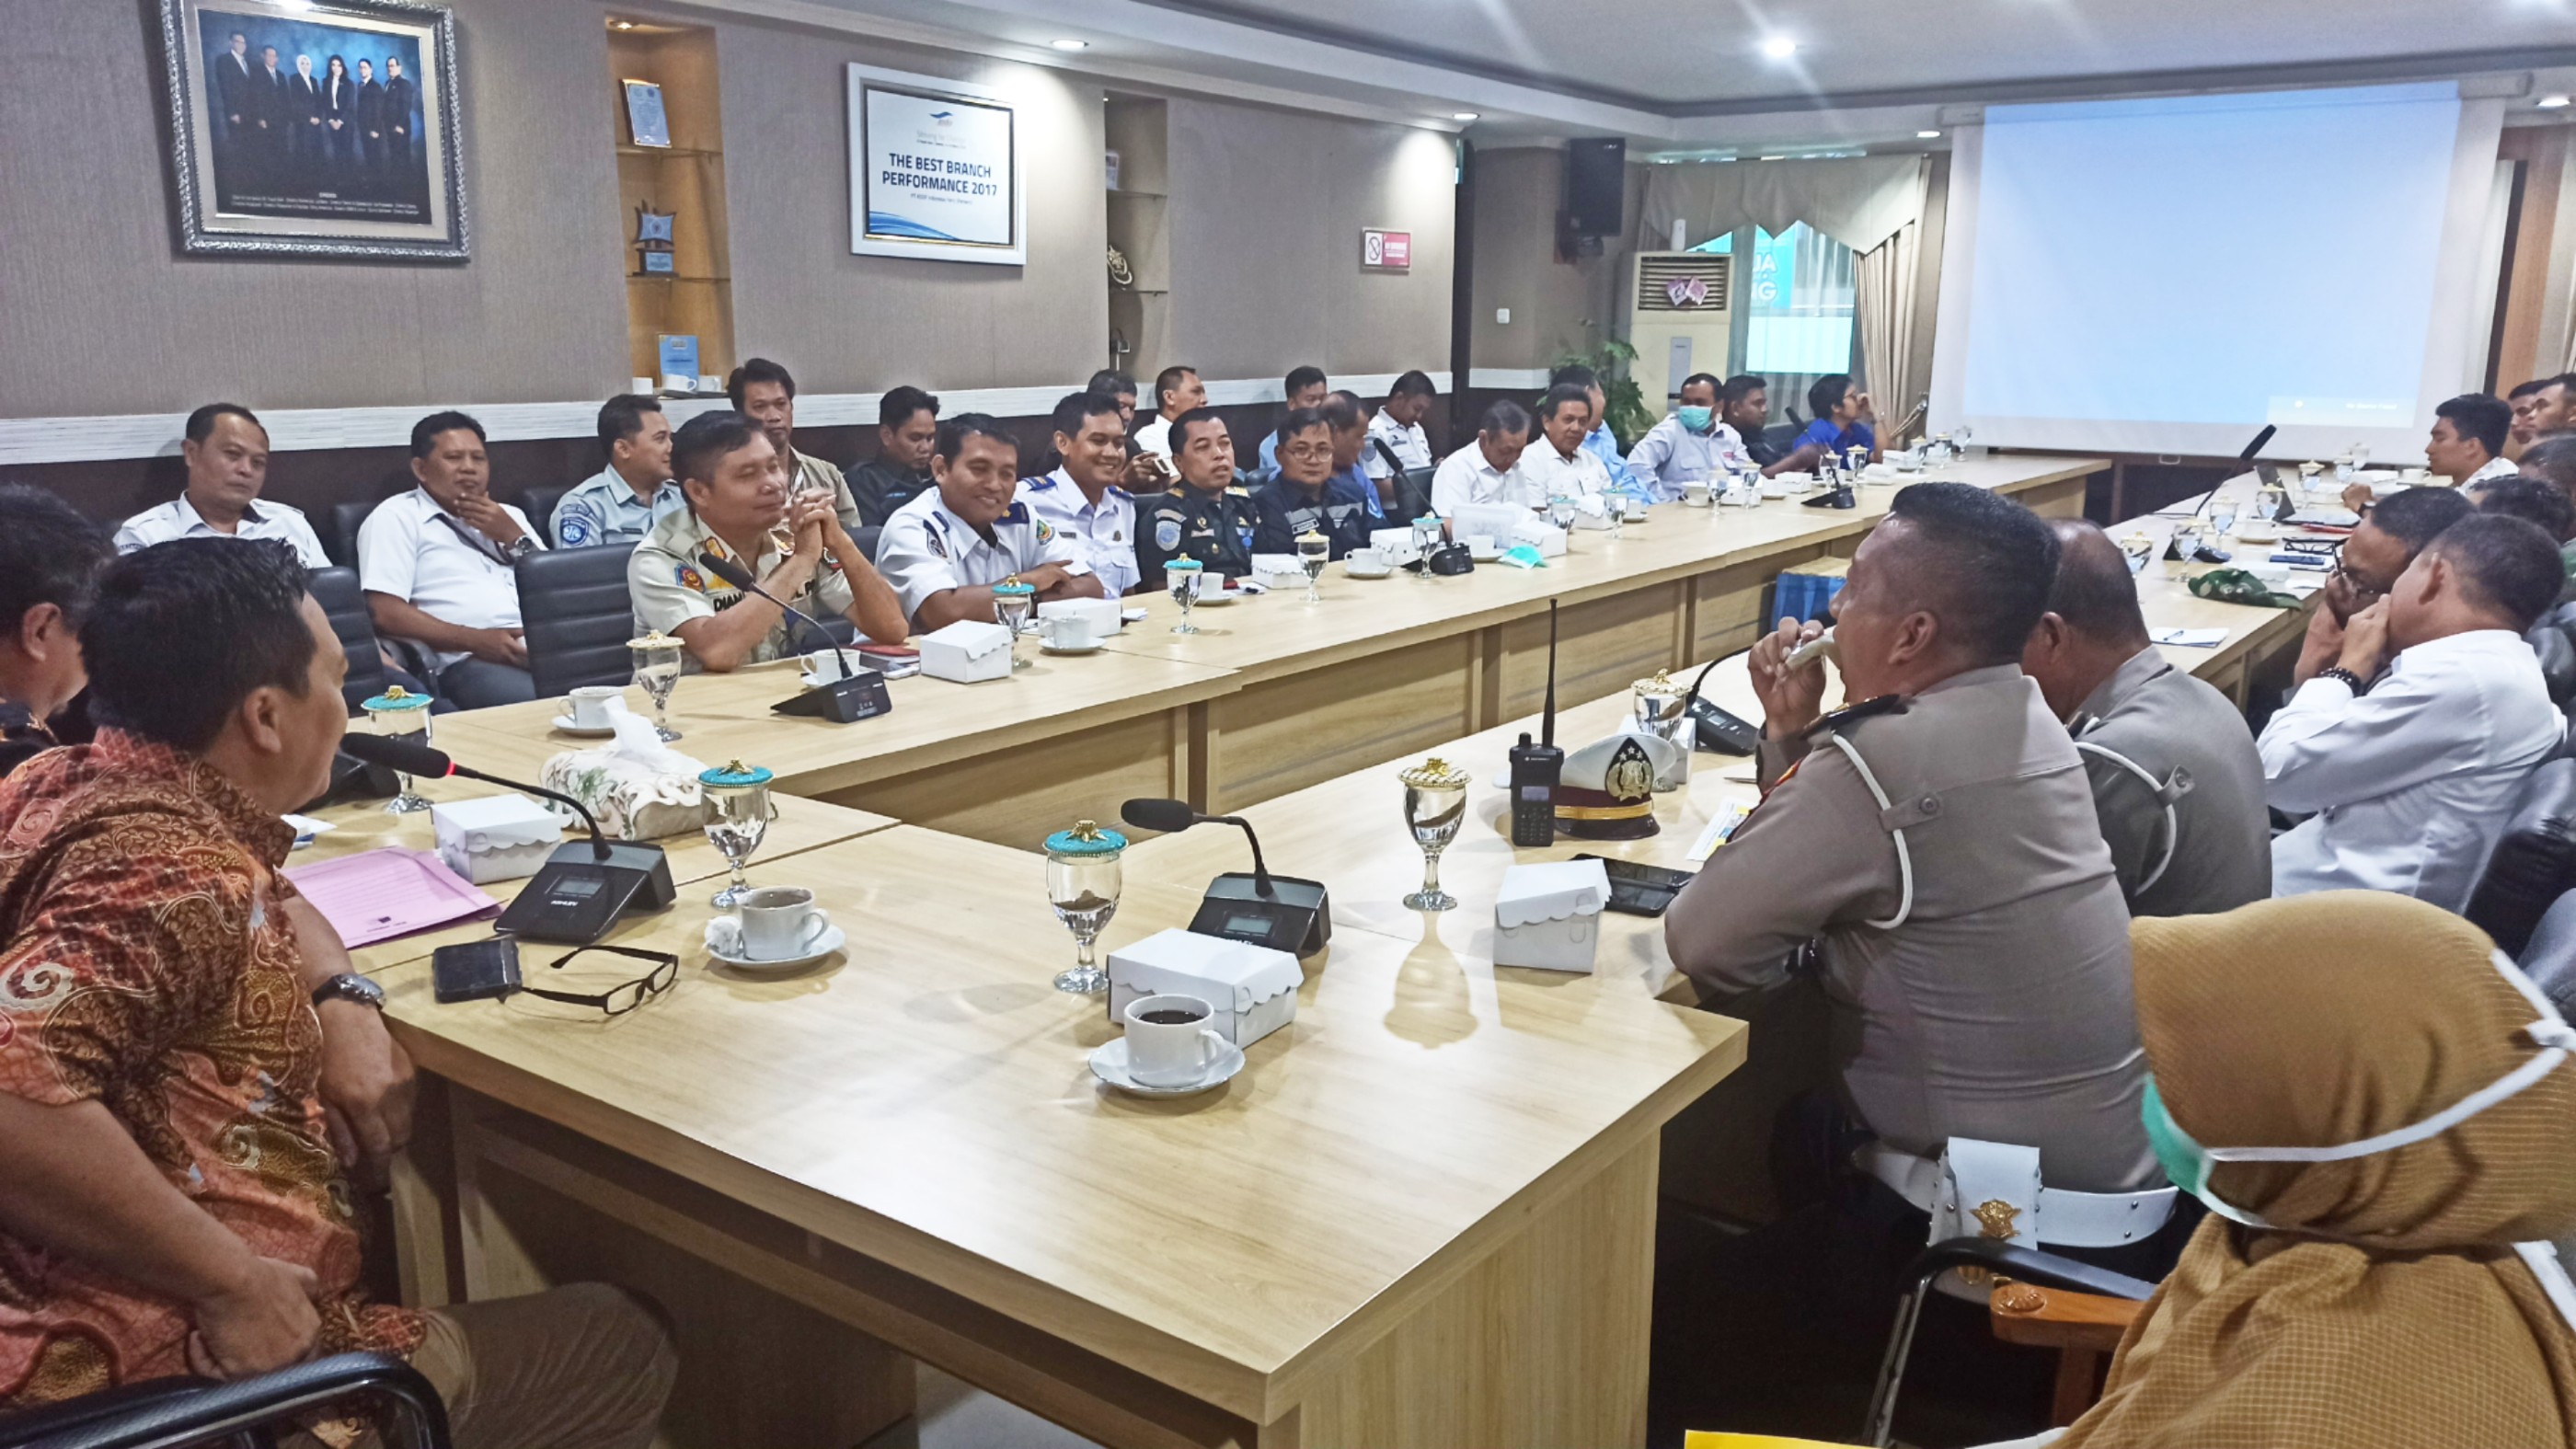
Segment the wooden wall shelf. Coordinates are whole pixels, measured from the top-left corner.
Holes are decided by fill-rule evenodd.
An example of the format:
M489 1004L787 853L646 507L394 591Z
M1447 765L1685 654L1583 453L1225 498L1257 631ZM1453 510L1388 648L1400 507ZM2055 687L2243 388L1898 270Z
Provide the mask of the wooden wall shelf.
M659 338L666 333L697 337L700 373L724 377L735 365L720 99L715 32L709 27L660 27L608 33L609 75L604 79L624 214L617 269L627 278L628 375L659 378ZM632 144L621 83L631 78L660 84L672 146L648 147ZM638 209L648 203L654 211L673 214L674 275L640 273L634 235Z

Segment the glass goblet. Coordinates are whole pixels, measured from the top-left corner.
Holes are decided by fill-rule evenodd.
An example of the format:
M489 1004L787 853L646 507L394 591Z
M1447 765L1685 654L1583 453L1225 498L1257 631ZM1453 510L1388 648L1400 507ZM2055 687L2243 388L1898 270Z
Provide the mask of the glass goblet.
M1457 836L1465 816L1469 775L1435 757L1400 773L1399 778L1405 788L1404 809L1406 822L1426 860L1422 889L1403 898L1403 906L1413 910L1446 911L1460 903L1441 889L1438 874L1439 857Z
M2230 498L2222 497L2213 500L2210 511L2211 536L2215 539L2232 538L2238 518L2238 505Z
M1295 539L1300 564L1306 579L1306 603L1313 604L1320 602L1317 584L1329 559L1329 540L1319 533L1311 530Z
M1013 576L992 587L996 620L1009 631L1012 668L1016 670L1028 668L1030 664L1020 655L1020 640L1035 606L1035 589Z
M1201 633L1190 621L1192 608L1203 578L1203 564L1184 555L1166 564L1166 586L1181 612L1180 622L1171 629L1172 633L1186 635Z
M1117 910L1123 882L1121 859L1127 844L1125 836L1084 819L1069 830L1057 832L1045 839L1045 876L1050 902L1058 917L1074 935L1077 945L1077 965L1053 978L1056 989L1072 994L1093 994L1108 988L1108 974L1095 963L1095 940Z
M772 811L769 788L774 776L771 770L734 761L721 768L710 768L699 775L708 811L704 832L730 866L730 882L711 899L710 904L722 910L738 907L749 890L744 866L763 841Z
M425 748L431 744L430 697L411 693L398 684L361 703L373 731L381 736L406 739ZM431 809L431 802L418 793L412 774L398 771L399 792L384 808L386 813L409 814Z
M684 736L667 724L667 708L684 669L685 645L677 638L654 631L629 642L634 662L634 677L654 706L654 723L658 738L665 742L677 741Z

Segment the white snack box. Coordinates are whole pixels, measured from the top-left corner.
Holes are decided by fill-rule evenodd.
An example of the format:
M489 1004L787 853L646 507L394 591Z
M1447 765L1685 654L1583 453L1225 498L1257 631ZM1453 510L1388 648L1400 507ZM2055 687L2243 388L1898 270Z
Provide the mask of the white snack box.
M527 877L536 873L562 840L562 825L554 814L527 797L516 792L433 805L431 812L437 855L450 870L472 884L479 885Z
M1409 526L1382 527L1371 530L1369 546L1386 558L1391 567L1401 567L1419 560L1421 555L1415 545L1413 531Z
M1542 558L1563 556L1568 550L1568 532L1552 523L1525 516L1515 522L1508 537L1508 544L1529 546L1537 550Z
M1172 927L1109 953L1111 1020L1122 1021L1125 1009L1135 1000L1156 994L1182 994L1206 1000L1214 1009L1210 1025L1239 1047L1247 1047L1293 1020L1304 973L1293 955L1271 948Z
M1599 917L1610 896L1605 866L1595 859L1516 866L1507 868L1496 899L1494 964L1590 974L1594 969L1599 937Z
M1472 537L1494 538L1499 546L1507 547L1517 540L1515 530L1522 522L1536 518L1529 508L1508 504L1463 504L1456 509L1450 519L1450 538L1461 543Z
M1011 632L998 623L959 620L921 637L920 658L922 672L931 677L960 683L1008 678L1012 671Z

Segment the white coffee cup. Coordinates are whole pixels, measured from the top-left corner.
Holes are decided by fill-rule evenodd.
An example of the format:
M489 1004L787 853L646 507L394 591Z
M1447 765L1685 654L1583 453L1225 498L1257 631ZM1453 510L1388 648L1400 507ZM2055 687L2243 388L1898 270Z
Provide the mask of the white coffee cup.
M1463 540L1467 545L1471 556L1481 558L1490 556L1498 552L1495 539L1490 535L1470 535Z
M1346 572L1354 574L1376 574L1391 572L1391 565L1386 554L1376 548L1362 548L1351 551L1345 558Z
M745 959L757 961L784 961L809 955L831 928L828 914L814 904L813 892L805 888L771 887L748 891L739 907L741 954Z
M1099 641L1093 630L1093 621L1085 616L1068 614L1041 618L1036 621L1037 631L1046 647L1061 650L1086 650L1097 646Z
M1150 1086L1178 1086L1203 1079L1226 1045L1225 1037L1209 1024L1214 1010L1206 1000L1186 995L1165 994L1143 997L1131 1002L1122 1015L1128 1047L1128 1072L1137 1082Z
M567 699L568 711L575 726L584 729L605 729L611 727L613 720L612 702L621 700L624 692L620 686L587 686L570 690Z
M1705 480L1690 480L1683 483L1684 502L1689 506L1704 507L1709 505L1711 493L1711 484Z
M801 659L804 667L818 682L827 684L837 682L846 676L843 664L843 651L824 649L807 654ZM854 659L851 663L853 668L859 667Z
M2427 467L2408 467L2403 472L2403 481L2412 484L2420 484L2424 482L2428 475Z

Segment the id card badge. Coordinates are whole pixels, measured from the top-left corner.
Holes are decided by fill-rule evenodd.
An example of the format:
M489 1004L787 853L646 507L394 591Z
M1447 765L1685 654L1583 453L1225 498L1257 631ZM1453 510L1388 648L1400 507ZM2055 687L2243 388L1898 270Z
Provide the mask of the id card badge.
M1251 553L1255 534L1255 526L1248 524L1237 524L1237 530L1241 546L1247 556Z

